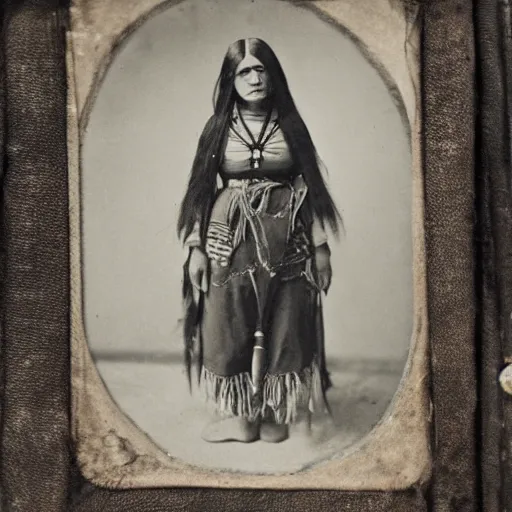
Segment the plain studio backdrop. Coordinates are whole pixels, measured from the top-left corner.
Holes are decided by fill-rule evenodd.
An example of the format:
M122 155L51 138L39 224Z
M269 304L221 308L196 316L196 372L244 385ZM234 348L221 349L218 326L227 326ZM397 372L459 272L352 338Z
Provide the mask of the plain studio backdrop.
M269 43L282 63L292 93L327 170L326 180L344 219L346 233L336 242L331 236L333 283L325 302L326 346L328 361L355 362L382 362L403 369L410 342L413 314L412 296L411 169L408 137L398 109L381 77L347 36L309 10L284 2L265 0L187 0L147 20L122 45L98 91L83 141L82 164L83 246L85 322L88 341L97 359L127 364L124 371L98 366L116 401L167 450L170 442L145 422L151 414L151 396L155 401L154 417L162 410L158 402L168 389L185 387L181 362L182 342L180 328L182 267L185 255L176 235L177 210L183 196L200 132L212 111L212 92L228 44L240 38L259 37ZM157 370L133 370L137 360L167 360L164 381L159 383ZM141 411L130 400L125 388L135 380L146 407ZM390 399L401 377L397 373L386 399Z

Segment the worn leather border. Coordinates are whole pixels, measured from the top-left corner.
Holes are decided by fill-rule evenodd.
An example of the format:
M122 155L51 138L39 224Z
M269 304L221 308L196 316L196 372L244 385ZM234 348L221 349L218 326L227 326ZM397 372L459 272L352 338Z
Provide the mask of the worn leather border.
M479 318L478 359L480 401L481 405L479 426L481 430L479 449L481 469L481 506L484 511L495 512L508 509L512 506L512 466L510 440L512 433L512 399L503 393L498 383L500 370L512 362L512 214L511 145L512 51L511 15L509 3L496 0L481 0L477 5L475 11L477 42L477 76L480 105L477 128L477 200L479 217L477 255L482 272L478 282L478 290L481 306Z
M69 234L67 173L65 57L62 10L57 0L12 0L5 5L4 35L7 130L3 212L6 244L6 268L3 303L3 377L4 387L0 468L4 510L29 511L77 511L250 510L321 510L400 511L427 510L423 488L397 493L322 491L268 491L193 489L169 489L110 491L93 487L73 472L69 431ZM434 0L424 3L423 68L424 145L430 333L431 338L435 468L430 497L434 511L476 510L475 406L476 396L474 329L475 304L473 270L474 157L473 13L471 3L460 0Z
M433 1L425 4L425 20L423 46L424 153L428 303L430 323L431 366L434 424L433 442L434 452L434 472L431 500L434 510L461 511L476 510L478 505L477 481L476 438L477 402L476 391L475 316L476 312L474 244L475 194L474 176L475 114L476 103L474 73L475 60L474 49L473 7L470 1Z
M68 495L70 459L69 440L69 279L67 162L66 145L66 108L65 67L62 57L64 50L58 5L54 0L42 1L34 0L25 2L8 1L4 3L3 39L2 44L5 59L6 137L3 191L3 217L6 269L3 286L2 331L3 400L0 467L3 511L63 511Z

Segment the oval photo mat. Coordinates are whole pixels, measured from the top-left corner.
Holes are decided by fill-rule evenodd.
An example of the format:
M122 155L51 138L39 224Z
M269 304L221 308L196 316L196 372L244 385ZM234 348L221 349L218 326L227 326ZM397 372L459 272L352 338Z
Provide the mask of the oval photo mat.
M150 17L122 42L97 89L84 128L80 158L81 246L83 317L88 345L102 379L115 403L139 428L172 457L198 468L257 474L293 473L354 450L383 418L403 376L411 344L419 351L415 341L418 310L413 308L422 274L413 252L414 240L423 229L412 221L421 209L416 204L418 182L414 183L407 116L382 77L351 38L316 13L285 2L251 2L187 0ZM181 278L185 254L177 238L175 226L200 131L210 114L213 88L225 50L232 41L249 36L263 38L273 47L285 70L292 93L327 170L326 180L344 219L345 232L339 241L331 240L334 282L324 302L327 362L334 386L328 393L334 419L315 421L310 439L297 429L284 444L207 444L199 436L208 417L197 389L190 396L183 368L181 325Z

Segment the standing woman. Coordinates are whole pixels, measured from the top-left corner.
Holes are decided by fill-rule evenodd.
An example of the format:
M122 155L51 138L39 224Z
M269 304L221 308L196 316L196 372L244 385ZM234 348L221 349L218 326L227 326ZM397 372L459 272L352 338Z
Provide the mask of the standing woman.
M213 116L208 120L200 138L187 189L179 215L178 230L189 250L184 278L186 362L189 373L193 354L198 360L200 384L220 418L208 423L202 437L209 442L231 441L250 442L259 439L269 442L280 442L288 437L288 426L319 408L326 409L325 392L330 384L325 364L320 293L328 290L331 280L330 252L324 228L327 224L337 234L340 217L322 177L315 148L308 131L294 103L282 68L272 49L263 40L253 38L237 41L229 46L215 89Z

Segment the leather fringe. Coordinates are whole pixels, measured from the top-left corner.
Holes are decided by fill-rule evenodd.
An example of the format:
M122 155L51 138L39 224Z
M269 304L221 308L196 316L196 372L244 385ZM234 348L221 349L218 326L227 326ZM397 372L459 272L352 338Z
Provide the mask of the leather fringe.
M240 416L254 420L260 417L271 418L278 424L290 424L295 422L299 419L300 413L308 410L313 413L318 412L328 412L327 405L323 397L322 378L318 364L315 360L311 365L300 372L293 372L277 375L265 375L263 382L262 395L259 403L255 400L250 373L246 372L232 376L220 376L213 373L203 367L201 374L201 387L205 393L206 401L214 406L217 413L223 416Z

